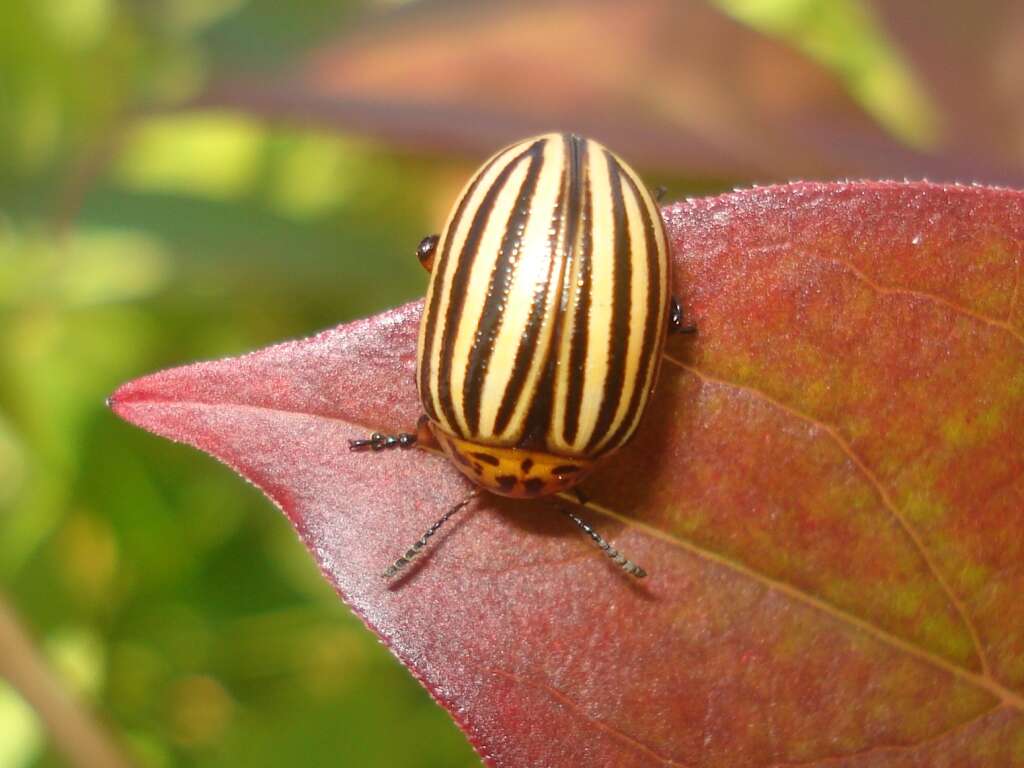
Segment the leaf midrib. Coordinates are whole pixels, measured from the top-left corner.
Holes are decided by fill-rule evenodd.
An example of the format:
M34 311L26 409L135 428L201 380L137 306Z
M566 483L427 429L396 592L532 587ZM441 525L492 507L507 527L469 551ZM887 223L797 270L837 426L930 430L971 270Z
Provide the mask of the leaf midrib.
M933 652L920 647L822 599L693 542L623 514L591 500L586 503L586 507L648 535L761 584L790 599L809 606L876 639L881 642L990 693L1004 705L1024 712L1024 695L1019 694L987 676L976 673ZM118 404L126 409L151 402L184 407L212 408L229 407L335 421L371 432L376 431L374 427L346 419L290 409L225 401L215 403L192 400L174 400L139 398ZM563 493L558 496L577 505L579 500L570 494ZM439 451L420 447L420 449L442 458ZM235 463L224 461L229 467L242 474Z

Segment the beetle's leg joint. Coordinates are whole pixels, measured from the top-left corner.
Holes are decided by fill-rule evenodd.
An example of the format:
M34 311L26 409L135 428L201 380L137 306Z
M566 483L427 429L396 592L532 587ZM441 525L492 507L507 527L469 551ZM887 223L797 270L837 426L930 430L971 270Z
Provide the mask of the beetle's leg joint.
M404 448L413 447L417 441L417 436L412 433L400 433L396 435L386 435L379 432L374 432L368 438L349 440L350 450L355 452L364 451L372 451L376 452L397 447Z

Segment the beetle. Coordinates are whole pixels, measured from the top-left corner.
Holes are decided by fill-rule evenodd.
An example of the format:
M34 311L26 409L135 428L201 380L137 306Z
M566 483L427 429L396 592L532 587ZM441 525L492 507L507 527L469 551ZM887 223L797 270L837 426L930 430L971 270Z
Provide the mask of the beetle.
M349 441L353 451L419 447L441 449L477 489L439 520L383 574L393 577L417 555L440 526L482 492L517 498L536 498L574 490L582 503L578 485L600 462L626 444L637 429L657 379L667 333L685 330L679 303L670 295L670 258L667 238L657 204L637 175L625 162L597 141L567 133L552 133L519 141L497 152L472 176L457 199L441 233L423 238L415 254L431 275L419 332L416 384L424 410L416 431ZM607 543L589 524L567 509L560 509L628 574L642 579L646 572Z

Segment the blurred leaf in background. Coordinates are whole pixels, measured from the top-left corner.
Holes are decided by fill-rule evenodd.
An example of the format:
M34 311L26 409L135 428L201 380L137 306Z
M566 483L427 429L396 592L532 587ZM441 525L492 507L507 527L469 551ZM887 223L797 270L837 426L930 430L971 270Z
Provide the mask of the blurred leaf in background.
M1015 60L1006 33L1022 20L1011 2L973 13L974 25L915 31L896 1L767 0L517 3L224 0L6 0L0 25L0 585L59 678L94 711L132 761L141 765L282 765L302 756L302 765L474 765L478 759L446 716L338 602L281 517L208 459L146 436L113 419L103 399L120 381L186 361L233 354L349 320L421 295L426 281L411 252L422 235L435 230L470 167L504 140L554 125L602 137L679 195L798 176L927 174L988 180L1021 179L1019 92L1008 92L1003 77ZM23 693L0 683L0 765L16 767L64 764ZM951 39L964 51L984 43L993 53L977 66L988 87L946 94L929 68ZM948 119L968 103L1001 116L998 143L980 152L969 121ZM940 28L961 11L944 2L927 19Z

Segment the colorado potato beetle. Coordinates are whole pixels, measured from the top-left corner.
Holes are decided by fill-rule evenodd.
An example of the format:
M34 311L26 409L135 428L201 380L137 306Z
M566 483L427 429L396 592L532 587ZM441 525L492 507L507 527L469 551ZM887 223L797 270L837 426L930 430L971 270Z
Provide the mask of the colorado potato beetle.
M416 249L418 258L431 275L419 333L417 385L424 412L415 432L350 441L352 451L419 446L441 449L477 489L438 521L383 574L393 577L418 554L443 523L481 492L524 498L548 496L576 488L599 461L625 445L637 429L658 375L667 332L683 329L679 305L670 295L670 251L658 206L634 170L600 143L571 134L552 133L518 142L492 155L463 188L440 235L426 236ZM628 574L643 578L645 571L614 549L589 525L571 511L560 509Z

